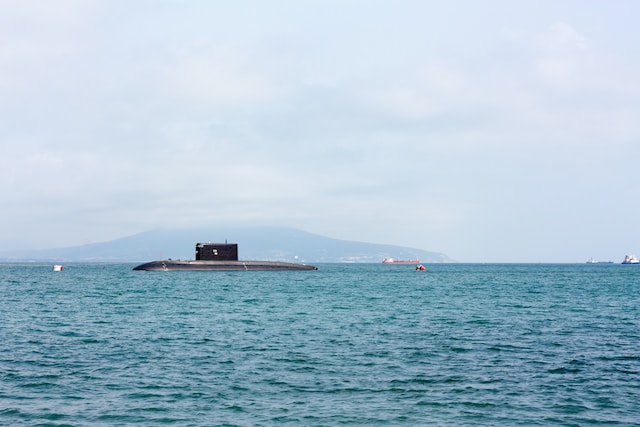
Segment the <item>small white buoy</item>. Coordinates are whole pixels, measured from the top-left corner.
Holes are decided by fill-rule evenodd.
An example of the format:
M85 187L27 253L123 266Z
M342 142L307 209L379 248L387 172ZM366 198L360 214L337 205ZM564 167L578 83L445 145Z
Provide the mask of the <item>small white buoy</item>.
M53 271L59 272L63 270L63 266L61 265L55 264L57 265L53 265Z

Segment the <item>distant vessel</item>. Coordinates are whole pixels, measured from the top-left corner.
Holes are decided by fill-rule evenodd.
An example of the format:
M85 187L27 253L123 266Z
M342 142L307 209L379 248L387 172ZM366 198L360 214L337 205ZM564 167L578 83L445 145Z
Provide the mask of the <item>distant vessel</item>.
M382 262L384 264L401 264L408 265L419 264L420 260L419 259L411 260L396 260L392 258L384 258Z
M587 264L613 264L613 261L598 261L593 258L591 258L586 261Z
M622 260L622 264L639 264L640 262L640 260L634 255L626 255L623 261Z
M310 265L286 262L268 261L240 261L238 258L238 245L225 243L197 243L195 251L196 260L170 260L172 259L153 261L136 266L133 270L158 271L226 271L243 270L252 271L317 270L317 267Z
M63 270L63 266L61 265L56 265L58 264L54 265L53 266L53 271L56 272L61 272Z

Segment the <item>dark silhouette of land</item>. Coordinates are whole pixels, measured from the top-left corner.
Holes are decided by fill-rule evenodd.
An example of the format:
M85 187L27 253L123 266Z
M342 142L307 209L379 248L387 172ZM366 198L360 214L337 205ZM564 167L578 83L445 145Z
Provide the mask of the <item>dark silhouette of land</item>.
M390 257L397 259L418 259L425 263L455 262L444 254L415 248L335 239L286 227L222 227L218 228L195 228L146 231L138 234L105 242L64 248L26 251L0 251L0 260L7 262L18 261L65 261L88 262L141 262L162 259L194 259L195 243L220 242L239 243L239 259L244 260L263 260L324 263L322 262L381 262L383 258Z

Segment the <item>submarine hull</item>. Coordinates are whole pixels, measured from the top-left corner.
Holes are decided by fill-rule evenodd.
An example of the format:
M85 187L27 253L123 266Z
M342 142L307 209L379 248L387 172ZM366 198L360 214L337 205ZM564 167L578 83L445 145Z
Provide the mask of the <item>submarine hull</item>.
M155 271L280 271L303 270L317 270L317 267L310 265L294 263L270 261L236 261L232 260L222 261L198 260L179 261L175 260L160 260L146 263L137 266L132 270Z

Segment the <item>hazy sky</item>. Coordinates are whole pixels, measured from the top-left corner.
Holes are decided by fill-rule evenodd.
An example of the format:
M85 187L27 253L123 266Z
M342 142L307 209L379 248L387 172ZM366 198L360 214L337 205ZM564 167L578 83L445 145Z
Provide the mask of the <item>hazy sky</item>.
M640 56L639 1L616 0L358 1L116 1L0 1L0 248L49 248L104 241L156 228L190 226L285 225L339 239L395 244L442 252L461 262L583 262L589 257L620 262L626 253L640 253Z

